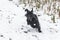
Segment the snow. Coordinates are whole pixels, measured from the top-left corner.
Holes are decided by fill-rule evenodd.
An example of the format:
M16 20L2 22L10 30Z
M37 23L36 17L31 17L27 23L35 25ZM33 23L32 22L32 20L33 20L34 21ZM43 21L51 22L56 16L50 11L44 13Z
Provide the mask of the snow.
M24 4L20 5L18 6L20 7L17 7L18 3L17 2L19 1L15 0L17 1L13 0L15 1L1 0L0 0L0 40L60 40L60 19L56 19L57 23L52 23L51 18L52 17L45 14L44 15L44 11L42 10L41 10L37 13L42 13L40 15L42 16L38 16L39 22L41 27L42 33L38 33L35 29L31 28L28 24L27 26L26 20L26 17L25 16L26 12L24 11L27 7L30 11L32 9L28 7L30 6L26 6L24 10L23 7L24 9ZM28 30L32 31L27 33L25 32L24 34L24 31L28 31ZM35 10L34 8L34 13L36 13ZM3 36L2 38L1 36L2 34ZM46 6L46 5L45 4L45 6Z

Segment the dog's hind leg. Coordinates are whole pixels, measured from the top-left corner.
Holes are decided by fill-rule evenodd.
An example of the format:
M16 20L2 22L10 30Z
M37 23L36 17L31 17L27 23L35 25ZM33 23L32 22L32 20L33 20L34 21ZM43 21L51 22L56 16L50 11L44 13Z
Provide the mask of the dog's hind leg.
M38 32L42 32L40 26L38 26Z

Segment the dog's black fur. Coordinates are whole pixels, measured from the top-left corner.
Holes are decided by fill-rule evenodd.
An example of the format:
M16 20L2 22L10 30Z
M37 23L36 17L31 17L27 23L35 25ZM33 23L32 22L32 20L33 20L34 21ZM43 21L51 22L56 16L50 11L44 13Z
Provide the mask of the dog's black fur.
M25 16L27 17L27 24L31 26L33 28L37 28L40 33L41 31L41 30L39 22L37 17L34 13L33 15L33 9L30 11L27 9L24 10L28 12L27 13Z

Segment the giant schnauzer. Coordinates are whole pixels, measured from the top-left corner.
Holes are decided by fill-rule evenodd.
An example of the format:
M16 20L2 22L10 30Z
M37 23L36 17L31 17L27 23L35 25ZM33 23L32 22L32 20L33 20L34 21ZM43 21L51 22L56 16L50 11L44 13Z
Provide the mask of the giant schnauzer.
M39 33L40 31L41 33L41 30L39 22L37 17L34 13L33 15L33 9L30 11L27 9L24 10L28 13L24 15L27 17L27 24L31 26L33 28L37 28Z

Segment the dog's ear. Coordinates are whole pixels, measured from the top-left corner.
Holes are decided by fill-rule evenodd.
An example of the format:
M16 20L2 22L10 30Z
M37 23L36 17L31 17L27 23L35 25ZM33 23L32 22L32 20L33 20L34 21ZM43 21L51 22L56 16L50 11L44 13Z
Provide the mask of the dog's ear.
M28 11L28 9L25 9L25 11Z
M31 11L33 14L33 7Z

